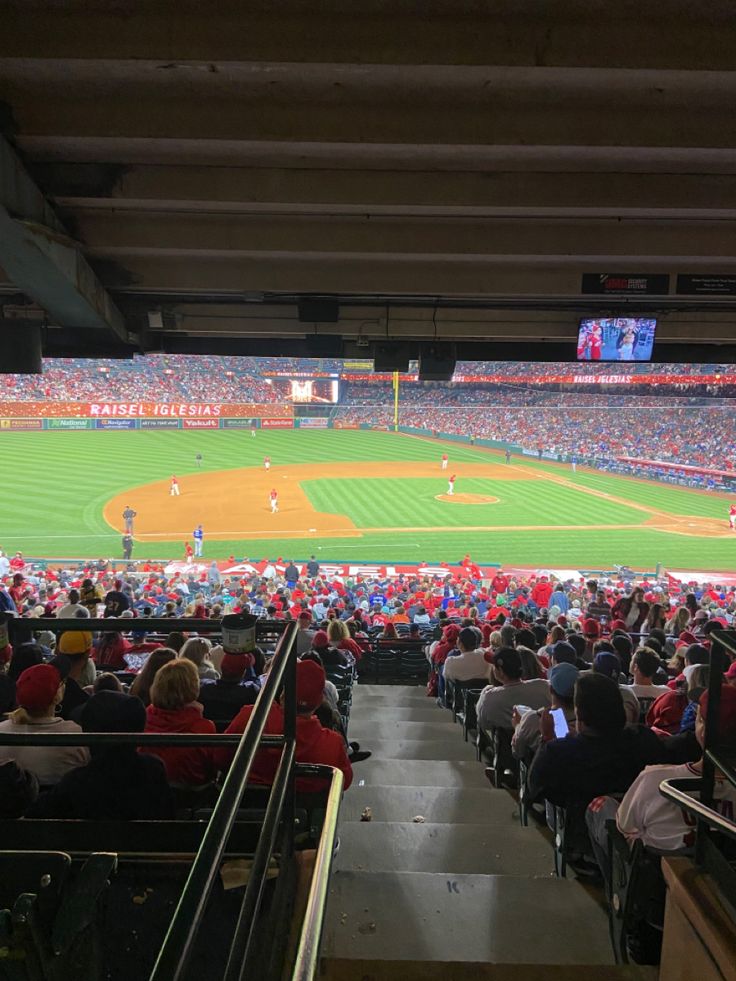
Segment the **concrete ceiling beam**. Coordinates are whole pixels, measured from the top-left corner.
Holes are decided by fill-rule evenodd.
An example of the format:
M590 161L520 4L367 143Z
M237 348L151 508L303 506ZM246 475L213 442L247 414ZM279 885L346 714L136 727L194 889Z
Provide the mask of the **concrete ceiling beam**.
M691 211L725 212L736 209L736 176L715 174L588 174L507 172L355 171L324 169L258 168L135 165L127 168L93 164L56 163L33 166L34 177L58 206L68 209L114 208L163 210L282 211L354 210L362 213L377 209L409 214L425 209L441 216L442 212L489 214L529 208L539 215L562 211L634 213L685 215Z
M664 221L605 219L463 219L356 217L218 215L105 212L95 210L75 213L77 230L93 256L194 253L203 257L263 252L271 254L337 256L341 254L358 254L369 257L436 256L450 262L455 257L484 259L543 255L558 256L569 261L606 254L628 263L631 256L726 257L733 254L736 226L732 220L674 220Z
M536 261L525 255L480 259L469 257L449 263L440 257L399 259L375 254L368 263L362 255L336 257L321 255L306 257L282 256L165 256L155 254L128 256L123 260L93 264L103 282L121 298L126 294L144 297L146 293L175 293L183 302L189 297L231 295L240 298L252 292L416 295L447 297L474 297L491 302L499 297L508 298L516 305L526 299L553 302L560 298L580 298L581 272L699 272L735 274L736 257L682 259L636 254L626 259L626 268L621 270L621 257L604 254L581 258L538 256ZM592 308L615 302L604 297L590 297ZM699 308L708 306L704 298L697 297Z
M22 89L8 97L0 85L0 98L10 101L17 130L24 137L181 140L340 144L420 144L434 146L474 146L515 145L648 147L677 148L733 148L736 143L736 115L719 106L693 106L689 112L678 106L661 106L644 101L635 107L610 101L576 104L562 99L550 105L524 101L490 102L485 107L471 104L435 104L431 99L407 103L380 102L344 104L249 102L219 97L191 97L183 87L174 98L130 96L124 89L104 98L68 96L58 87L41 98Z
M358 9L337 3L320 4L316 9L293 4L179 2L175 4L94 3L70 0L62 5L30 4L25 0L4 0L0 55L18 57L95 58L118 57L202 62L203 66L220 61L277 61L375 64L546 65L602 65L663 68L692 67L731 69L736 62L736 36L731 29L733 9L725 0L641 0L634 4L559 0L555 4L506 0L489 7L469 2L361 3Z
M52 320L61 326L88 327L113 331L119 338L127 340L129 335L123 317L92 271L78 246L65 233L40 191L36 188L7 142L0 138L0 261L6 274L17 288L44 308Z

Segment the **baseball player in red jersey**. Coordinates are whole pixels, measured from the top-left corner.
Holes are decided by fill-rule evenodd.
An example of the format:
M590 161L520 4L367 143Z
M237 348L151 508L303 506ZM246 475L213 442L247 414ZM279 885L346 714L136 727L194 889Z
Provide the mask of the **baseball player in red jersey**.
M441 458L441 468L442 470L446 470L448 466L448 455L444 452Z
M736 504L732 504L729 509L729 524L732 531L736 531Z
M179 485L176 476L172 475L170 485L170 496L179 496L180 492Z
M266 456L263 462L265 471L269 471L270 470L271 462L270 456Z
M270 497L271 513L278 513L278 494L277 489L273 488L270 493Z
M453 474L448 481L448 488L447 495L454 495L454 486L456 478L456 475Z
M602 329L599 324L594 323L591 330L590 341L590 359L595 361L601 359L603 336Z

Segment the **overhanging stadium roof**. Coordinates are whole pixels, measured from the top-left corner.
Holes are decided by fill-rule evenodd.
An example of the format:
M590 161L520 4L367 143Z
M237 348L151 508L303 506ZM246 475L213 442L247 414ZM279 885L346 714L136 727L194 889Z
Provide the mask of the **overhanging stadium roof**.
M50 353L123 353L131 348L254 353L354 353L355 345L378 341L457 340L461 357L565 357L581 311L630 309L659 311L662 343L704 345L692 359L729 361L733 350L709 354L708 344L734 343L736 171L736 39L729 0L556 1L367 0L358 5L275 0L149 2L0 0L0 303L5 323L29 324L36 303ZM600 284L605 274L630 275L627 294ZM300 298L338 298L305 311ZM682 358L687 348L671 347L663 353Z

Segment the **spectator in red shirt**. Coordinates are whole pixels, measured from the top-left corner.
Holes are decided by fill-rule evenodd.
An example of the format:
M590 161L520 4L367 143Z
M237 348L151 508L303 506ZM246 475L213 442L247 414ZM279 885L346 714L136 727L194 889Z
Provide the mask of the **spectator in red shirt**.
M531 594L531 598L536 605L541 608L548 607L550 597L554 591L552 584L547 581L546 577L542 577L538 583L534 587Z
M502 594L507 592L509 585L509 579L504 575L500 568L491 581L491 589L497 594Z
M313 713L322 704L326 678L324 669L314 661L299 661L297 665L297 730L296 761L300 763L323 764L340 769L344 777L344 790L350 787L353 774L344 739L336 732L324 728ZM253 784L270 785L274 779L281 751L267 749L257 752L249 778ZM284 734L284 714L281 704L274 703L265 724L264 734L273 735ZM253 708L252 704L243 707L226 730L227 734L244 732ZM328 788L323 779L299 778L296 782L296 790L303 793L319 792ZM221 768L227 769L234 754L233 749L225 748L214 753Z
M202 705L197 702L200 688L199 674L193 662L183 657L163 664L156 675L150 689L151 703L147 709L146 732L163 733L215 733L216 728L213 722L204 718ZM168 781L173 786L188 787L208 785L215 777L215 766L211 751L204 747L146 747L145 751L157 756L163 761Z

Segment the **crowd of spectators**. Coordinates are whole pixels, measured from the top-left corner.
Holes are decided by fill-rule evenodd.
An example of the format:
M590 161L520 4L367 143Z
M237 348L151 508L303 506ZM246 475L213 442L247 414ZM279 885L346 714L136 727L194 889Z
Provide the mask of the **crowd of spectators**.
M371 754L349 741L326 670L360 671L374 641L395 642L402 638L422 642L430 667L427 695L450 705L457 686L480 688L476 709L478 737L497 754L488 778L523 782L525 805L554 828L559 808L566 812L568 858L581 873L608 872L606 821L615 821L621 836L661 853L689 853L694 842L691 821L658 792L661 780L697 776L701 773L713 633L736 621L736 585L645 579L625 574L588 579L482 571L470 557L439 575L418 573L396 577L322 574L319 563L270 562L261 574L223 575L214 563L208 570L169 574L150 562L118 575L103 560L85 567L36 570L17 555L0 584L0 608L30 621L39 616L79 618L79 628L61 633L39 628L29 641L0 649L0 733L186 733L203 735L204 745L139 747L0 746L0 801L4 816L110 819L165 819L174 816L179 793L216 793L234 750L207 746L207 736L218 731L243 733L269 669L269 651L255 647L247 654L197 634L192 621L239 613L297 622L297 761L336 765L350 787L355 763ZM720 743L736 746L736 661L726 667L716 726ZM259 751L251 775L253 784L271 785L278 762L273 750ZM717 782L714 807L732 818L736 791L726 780ZM154 614L172 620L168 635L149 635L135 620ZM266 722L266 734L283 733L283 707L275 702ZM109 619L109 629L95 637L84 625L90 614ZM296 787L306 792L323 789L316 777ZM579 814L574 849L570 844L572 815Z
M478 407L470 405L460 409L446 407L402 408L399 425L428 431L517 444L535 453L541 450L549 457L592 461L606 468L619 457L631 457L727 471L736 466L736 446L732 437L732 412L727 407L667 408L651 407L603 408L536 407ZM342 407L334 413L334 421L340 424L381 426L390 427L393 422L393 408L386 406Z
M274 377L311 373L356 375L337 359L273 358L167 355L148 354L127 360L107 359L45 359L43 375L4 375L0 381L0 400L24 402L43 401L130 401L249 402L266 404L281 401L272 384ZM456 405L534 404L536 394L542 399L556 391L564 400L571 396L570 383L558 379L575 377L575 386L585 386L585 378L597 385L592 397L620 398L621 385L596 381L614 371L627 377L646 375L666 376L666 380L631 386L625 398L635 392L637 397L655 396L670 399L735 396L736 390L719 379L730 372L727 365L629 365L624 368L586 363L580 365L515 362L458 362L453 383L402 382L401 398L405 404L436 404L438 399ZM340 402L350 405L369 405L391 402L391 384L343 379ZM504 379L512 390L507 392L498 382L463 384L463 377ZM703 383L677 382L677 375L702 375ZM562 402L558 404L592 404L582 401Z

